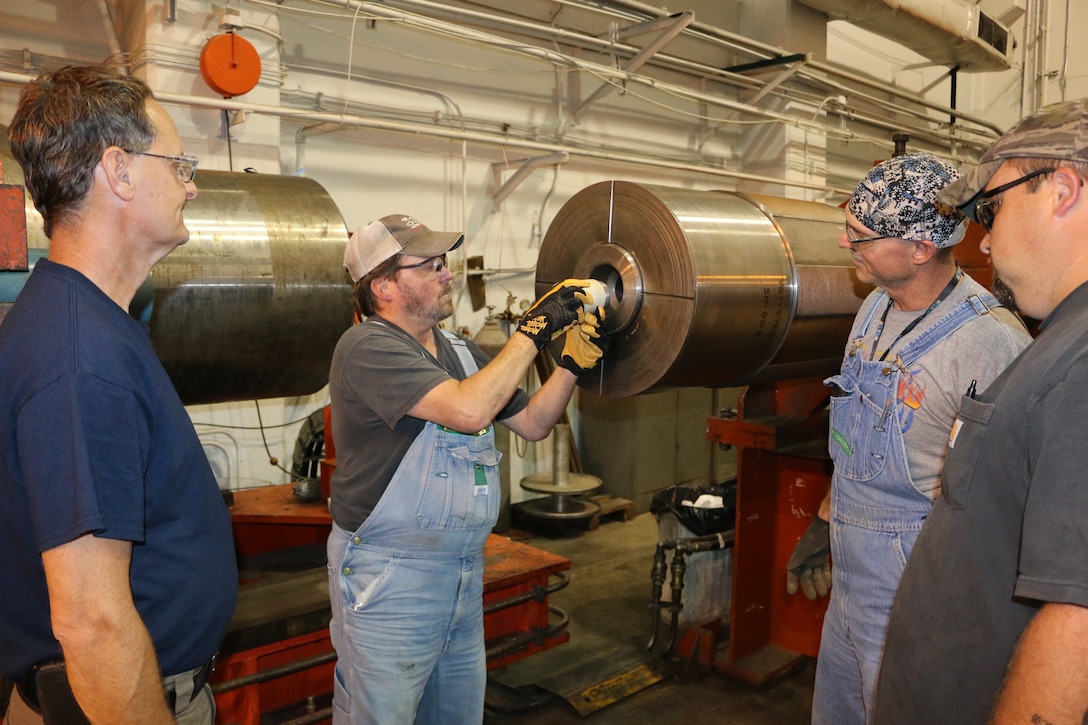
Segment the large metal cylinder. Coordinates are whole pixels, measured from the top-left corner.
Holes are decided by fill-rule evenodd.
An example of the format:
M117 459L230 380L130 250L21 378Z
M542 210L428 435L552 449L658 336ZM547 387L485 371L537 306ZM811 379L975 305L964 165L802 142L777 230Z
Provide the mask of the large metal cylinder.
M326 191L316 182L307 178L200 170L197 176L198 197L184 209L190 240L157 264L129 311L150 325L152 343L185 404L191 404L313 394L327 383L328 367L338 337L351 324L350 283L343 270L342 257L348 234L342 216ZM26 238L16 240L28 249L30 266L48 252L48 242L41 230L41 219L26 196ZM0 125L0 178L5 184L23 185L22 171L9 152L6 127ZM27 277L29 272L0 271L0 317ZM17 235L7 221L0 223L0 250Z
M823 204L719 191L696 191L609 180L585 188L563 205L545 235L538 261L536 287L538 296L566 277L602 280L608 291L604 328L610 336L610 351L598 368L580 379L581 386L607 397L620 397L676 387L720 387L833 372L839 365L852 318L869 288L858 282L849 254L836 247L844 222L843 210Z

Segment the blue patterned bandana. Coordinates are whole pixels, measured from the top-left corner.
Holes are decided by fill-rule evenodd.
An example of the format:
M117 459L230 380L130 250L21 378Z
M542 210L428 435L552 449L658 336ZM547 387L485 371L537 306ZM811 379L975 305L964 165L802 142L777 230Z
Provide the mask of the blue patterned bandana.
M963 239L966 229L966 220L960 212L937 201L937 195L947 185L960 177L958 170L946 162L926 153L910 153L891 158L874 167L858 186L846 207L859 222L879 234L917 241L929 239L938 249L955 245Z

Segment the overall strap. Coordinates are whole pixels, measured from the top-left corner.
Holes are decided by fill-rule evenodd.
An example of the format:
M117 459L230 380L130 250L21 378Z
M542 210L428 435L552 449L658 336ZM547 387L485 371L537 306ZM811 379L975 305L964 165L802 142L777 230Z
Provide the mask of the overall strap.
M443 328L438 329L451 345L458 357L466 376L470 376L476 373L479 369L464 339L454 333Z
M950 313L938 321L931 327L923 332L921 336L902 350L899 356L905 366L911 365L927 352L973 318L987 314L992 310L1002 306L990 292L983 291L969 296L953 308Z
M886 303L889 299L889 293L885 290L881 289L879 293L873 300L868 312L858 329L857 340L863 339L867 333L872 322L881 306L881 303Z

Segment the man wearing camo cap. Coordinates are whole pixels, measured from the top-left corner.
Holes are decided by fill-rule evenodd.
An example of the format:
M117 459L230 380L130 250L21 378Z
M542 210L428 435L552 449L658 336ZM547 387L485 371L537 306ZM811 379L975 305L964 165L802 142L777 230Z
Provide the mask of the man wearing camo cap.
M1083 425L1088 416L1088 201L1088 101L1083 99L1049 106L1029 116L1005 133L968 174L941 193L940 200L963 210L989 232L980 244L1025 315L1044 321L1035 342L991 385L972 399L962 399L959 420L945 464L942 490L906 567L888 626L885 661L878 681L876 712L879 723L1088 723L1088 555L1088 454Z
M830 591L817 664L812 721L817 724L842 725L873 723L873 700L888 615L906 556L940 489L940 469L961 396L971 385L982 391L1030 340L1021 322L980 285L957 269L952 247L964 238L966 222L961 213L936 202L938 192L960 174L951 165L929 154L914 153L897 156L873 168L850 198L839 246L852 254L859 280L876 286L857 312L840 373L825 382L834 388L831 409L829 447L834 466L831 489L787 565L787 591L792 594L800 587L811 600Z

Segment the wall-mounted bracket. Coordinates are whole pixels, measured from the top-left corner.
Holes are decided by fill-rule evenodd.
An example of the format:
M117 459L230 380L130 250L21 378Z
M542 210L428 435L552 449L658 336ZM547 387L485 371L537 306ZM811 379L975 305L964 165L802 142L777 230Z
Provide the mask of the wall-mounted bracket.
M745 101L748 106L755 106L779 86L794 75L813 59L813 53L805 53L779 57L764 61L760 61L724 69L731 72L743 72L764 69L777 66L786 66L783 70L770 81L765 84L753 97ZM702 148L724 123L718 123L706 130L699 140L698 147ZM740 114L734 113L724 120L731 120Z
M659 51L689 25L694 19L694 13L690 11L684 11L651 23L646 23L631 27L626 31L620 31L629 34L648 31L642 26L655 25L663 25L664 29L659 36L628 61L623 70L631 73L635 72L648 62ZM614 83L604 83L572 112L569 122L576 123L588 110L590 105L615 91L617 87Z
M535 169L542 166L550 166L569 162L569 155L566 151L540 156L495 163L491 164L494 190L491 195L493 213L499 211L503 200L513 192L528 176ZM502 173L511 167L521 165L507 181L502 183Z

